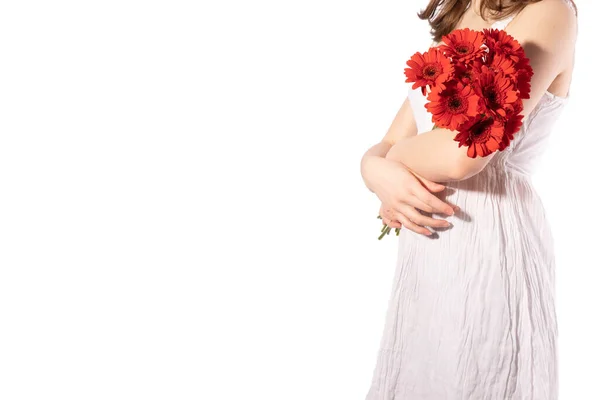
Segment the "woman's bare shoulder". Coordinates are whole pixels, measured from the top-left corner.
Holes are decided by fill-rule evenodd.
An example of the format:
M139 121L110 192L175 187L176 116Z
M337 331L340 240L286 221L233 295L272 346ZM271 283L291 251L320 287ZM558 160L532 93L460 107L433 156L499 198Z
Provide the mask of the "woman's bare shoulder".
M524 101L525 115L532 110L546 91L562 96L568 93L572 71L577 31L577 19L566 0L541 0L541 1L527 5L506 28L507 32L521 43L529 59L534 72L531 83L531 100Z
M569 37L575 38L577 33L577 17L575 12L571 5L570 0L541 0L541 1L527 5L516 17L514 22L515 28L522 32L529 32L532 37L539 32L558 32L562 35ZM554 37L555 35L546 35Z
M541 0L541 1L527 5L516 17L508 29L509 33L522 43L527 53L527 48L536 48L564 61L569 60L574 53L577 35L577 17L567 0ZM567 63L562 66L566 67Z

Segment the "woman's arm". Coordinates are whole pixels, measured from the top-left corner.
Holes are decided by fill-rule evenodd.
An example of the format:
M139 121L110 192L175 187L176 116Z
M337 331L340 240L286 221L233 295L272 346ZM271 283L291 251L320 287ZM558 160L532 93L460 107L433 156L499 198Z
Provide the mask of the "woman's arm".
M376 158L385 158L392 145L402 138L414 136L418 133L413 113L408 96L407 96L395 116L388 130L380 142L370 147L364 154L361 160L361 174L366 187L372 192L374 192L374 179L377 178L377 173L369 166Z
M576 18L566 4L562 1L545 1L528 5L511 25L512 30L508 32L521 43L530 61L534 74L532 78L530 98L523 101L524 109L523 113L526 118L535 107L553 81L570 63L576 36ZM437 182L468 179L482 170L497 152L493 153L486 157L471 158L467 156L467 146L458 147L458 142L453 140L457 132L446 129L436 129L416 136L400 138L386 154L387 158L401 162L411 170L428 179Z
M392 145L398 140L402 138L417 136L417 127L412 108L408 95L407 95L402 105L396 114L388 130L381 141L389 143Z
M406 98L381 142L374 145L366 151L361 161L361 173L366 186L372 192L376 194L387 211L386 215L381 215L385 223L392 227L401 227L393 218L397 219L407 228L419 233L428 234L432 233L423 226L446 226L444 220L428 217L419 213L416 208L429 212L452 214L454 210L450 204L444 202L432 193L444 190L444 186L428 180L410 171L400 162L386 159L386 155L394 143L405 137L414 137L417 133L416 121L408 98Z

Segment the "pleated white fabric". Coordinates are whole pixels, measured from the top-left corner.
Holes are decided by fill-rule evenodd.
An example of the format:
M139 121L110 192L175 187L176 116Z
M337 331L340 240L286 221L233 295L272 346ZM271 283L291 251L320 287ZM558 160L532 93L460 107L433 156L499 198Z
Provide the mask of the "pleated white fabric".
M541 200L532 184L531 176L546 146L554 123L569 99L546 92L508 148L496 153L483 171L467 180L448 182L447 189L438 196L462 207L454 216L437 215L453 223L452 227L445 229L434 228L434 235L427 237L405 229L400 230L397 265L382 339L367 400L556 400L558 396L557 345L558 330L555 309L555 263L552 232ZM431 129L431 115L421 111L426 100L418 89L408 91L420 134ZM499 27L505 27L507 20L498 22Z

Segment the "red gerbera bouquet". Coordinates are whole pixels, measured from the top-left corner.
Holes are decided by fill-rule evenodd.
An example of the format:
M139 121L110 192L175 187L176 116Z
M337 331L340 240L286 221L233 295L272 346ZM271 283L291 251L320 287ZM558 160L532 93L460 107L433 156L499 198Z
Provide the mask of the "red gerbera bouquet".
M407 63L409 68L405 68L406 82L414 82L412 89L420 88L428 101L425 106L432 115L433 126L458 131L454 139L461 146L468 146L467 155L472 158L486 156L496 151L502 151L507 147L522 124L523 99L529 99L530 84L533 71L522 47L514 38L503 30L493 29L485 29L481 32L466 28L454 31L442 38L442 44L423 53L416 52Z

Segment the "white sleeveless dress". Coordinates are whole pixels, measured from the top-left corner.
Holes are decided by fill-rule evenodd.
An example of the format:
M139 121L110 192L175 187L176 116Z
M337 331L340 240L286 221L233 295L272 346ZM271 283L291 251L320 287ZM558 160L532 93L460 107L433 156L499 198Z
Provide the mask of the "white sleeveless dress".
M440 215L454 225L449 228L433 228L434 235L427 237L404 228L400 232L397 265L382 339L367 400L556 400L558 396L557 351L557 321L555 311L555 263L552 234L542 202L532 184L531 175L548 142L552 127L568 100L546 92L506 150L497 153L482 172L466 180L447 182L447 189L438 196L460 206L462 210L452 216ZM424 108L425 98L418 89L408 91L420 134L432 129L431 115ZM493 27L503 29L511 18L496 22Z

